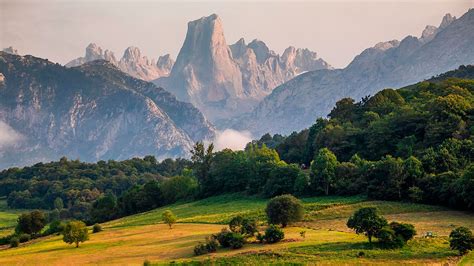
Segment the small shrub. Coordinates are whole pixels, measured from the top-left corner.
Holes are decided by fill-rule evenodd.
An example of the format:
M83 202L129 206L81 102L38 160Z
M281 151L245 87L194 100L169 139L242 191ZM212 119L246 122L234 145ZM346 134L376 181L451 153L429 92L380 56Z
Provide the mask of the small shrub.
M225 248L230 247L230 239L232 234L233 233L226 228L223 228L216 236L216 238L220 245Z
M232 249L237 249L242 248L245 243L245 239L243 235L239 233L231 233L231 235L229 237L229 244Z
M276 243L284 239L284 232L278 227L274 225L270 225L265 231L263 238L266 243Z
M403 239L405 243L410 240L416 235L416 231L413 225L412 224L393 222L391 222L390 225L391 229L394 231L397 236L401 236Z
M300 232L300 236L304 239L305 239L306 233L306 231L304 230Z
M205 244L199 243L201 244L196 245L194 248L194 254L197 256L205 254L209 253L208 252L207 248Z
M64 230L65 224L65 223L58 220L57 220L50 223L48 229L42 234L45 235L49 235L57 233L59 234L60 233Z
M151 266L151 262L149 260L145 260L143 264L143 266Z
M365 252L363 251L359 251L357 255L357 257L364 257L365 256Z
M255 220L250 219L246 218L242 218L241 216L237 216L232 219L229 224L231 231L238 233L240 233L249 237L254 235L257 231L257 225Z
M258 231L256 221L250 219L240 217L242 216L237 216L233 218L232 218L230 222L229 223L229 227L232 232L239 233L245 236L246 237L252 237Z
M291 195L288 194L275 197L268 202L266 209L267 219L270 224L281 224L284 228L290 223L299 221L303 219L304 213L304 209L302 204L300 200Z
M404 247L402 246L406 243L405 242L402 236L396 234L394 230L390 227L389 226L385 226L378 231L376 237L378 238L379 242L383 248L390 248L388 249Z
M256 239L261 243L263 243L265 240L264 235L259 232L258 232L256 236Z
M465 227L458 227L451 232L449 236L449 241L451 249L456 250L458 250L461 255L465 254L469 251L473 249L474 243L474 238L472 233L471 230Z
M219 244L216 238L216 236L212 235L206 238L206 248L209 253L216 252Z
M10 239L10 246L11 248L18 247L20 243L19 239L16 237L14 237Z
M31 238L32 237L28 234L20 234L18 238L20 243L23 243L29 241Z
M103 230L101 225L96 223L96 224L93 225L93 233L97 233L102 231Z

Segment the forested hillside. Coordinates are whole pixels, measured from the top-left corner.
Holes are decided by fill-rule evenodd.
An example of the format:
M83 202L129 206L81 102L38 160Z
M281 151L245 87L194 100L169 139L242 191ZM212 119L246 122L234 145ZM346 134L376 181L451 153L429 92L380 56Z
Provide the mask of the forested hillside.
M327 187L329 194L346 194L367 193L369 197L381 199L398 199L443 204L455 207L474 208L474 168L471 161L474 156L474 108L474 80L474 66L462 66L457 70L451 71L427 81L422 82L398 90L386 89L357 103L352 99L347 98L339 100L326 119L319 119L308 129L293 133L287 137L266 135L253 143L260 145L264 144L276 149L283 161L311 166L311 179L308 193L312 194Z

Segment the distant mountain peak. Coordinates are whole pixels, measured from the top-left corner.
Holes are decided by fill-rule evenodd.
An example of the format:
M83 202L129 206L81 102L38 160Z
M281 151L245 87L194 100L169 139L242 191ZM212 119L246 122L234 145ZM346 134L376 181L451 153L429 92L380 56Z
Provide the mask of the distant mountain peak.
M90 43L86 48L85 56L73 60L66 64L66 67L74 67L96 60L105 60L110 62L124 72L132 76L143 80L150 81L162 77L168 76L174 63L172 59L168 57L163 58L161 64L155 63L155 61L149 59L145 56L143 56L139 48L134 46L131 46L126 49L120 61L117 60L113 52L109 50L104 51L101 47L94 43Z
M3 49L2 51L10 54L19 55L18 50L13 48L14 47L10 46L8 47Z
M442 18L442 20L439 26L439 29L443 29L450 25L452 22L456 20L456 17L451 15L452 14L448 13Z

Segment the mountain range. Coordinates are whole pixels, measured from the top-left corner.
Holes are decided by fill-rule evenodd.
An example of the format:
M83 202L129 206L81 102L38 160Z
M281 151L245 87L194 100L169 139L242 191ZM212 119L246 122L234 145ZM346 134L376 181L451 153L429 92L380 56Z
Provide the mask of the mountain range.
M306 49L287 48L281 57L268 48L265 43L259 40L254 40L246 45L244 38L231 45L227 44L224 34L223 23L219 16L214 14L188 23L186 38L169 76L157 79L155 83L167 89L176 95L178 99L190 102L198 108L212 121L218 123L222 119L228 119L251 109L277 86L303 72L321 69L331 69L330 65L313 52Z
M148 82L130 76L108 61L97 60L69 68L32 56L20 56L0 51L0 120L3 124L4 130L17 136L16 141L0 148L0 168L15 165L22 165L55 159L62 156L89 161L140 157L151 154L160 158L181 156L187 157L195 141L214 138L215 129L192 104L178 101L172 94Z
M151 81L160 77L168 76L174 63L169 54L159 57L157 61L150 59L142 55L139 48L131 46L126 49L121 59L117 60L113 52L109 50L104 50L93 42L86 47L85 55L84 57L80 57L71 61L64 66L69 67L74 67L82 65L82 64L96 60L106 60L119 68L119 69L133 77L147 81Z
M242 116L229 122L228 126L238 129L250 130L255 135L260 135L268 132L288 134L295 130L299 130L309 126L319 117L325 117L338 100L345 97L349 97L358 100L367 95L372 95L385 88L397 88L420 81L456 68L461 65L474 64L474 8L458 19L447 13L438 27L427 25L420 38L409 36L400 41L395 40L379 43L373 47L366 49L359 55L344 69L311 71L298 76L276 88L248 114Z

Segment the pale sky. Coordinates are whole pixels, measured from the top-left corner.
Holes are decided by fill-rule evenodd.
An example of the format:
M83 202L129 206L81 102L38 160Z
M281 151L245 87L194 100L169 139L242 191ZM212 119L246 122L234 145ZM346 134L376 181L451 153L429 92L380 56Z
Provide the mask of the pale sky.
M458 17L474 6L474 0L456 0L434 1L425 0L401 1L378 0L364 1L349 0L323 1L206 1L140 1L122 0L118 1L104 0L0 0L0 48L11 46L19 50L20 54L30 54L64 64L70 60L83 55L86 46L91 42L95 42L104 49L112 50L117 58L121 57L125 48L132 45L140 48L142 52L150 58L169 53L175 58L184 40L188 22L213 13L219 14L223 22L227 43L231 44L243 37L249 42L256 38L264 41L271 49L280 54L290 45L301 48L310 48L335 67L344 67L358 54L364 49L373 46L378 42L402 38L408 35L420 36L426 25L438 26L444 14L449 13Z

